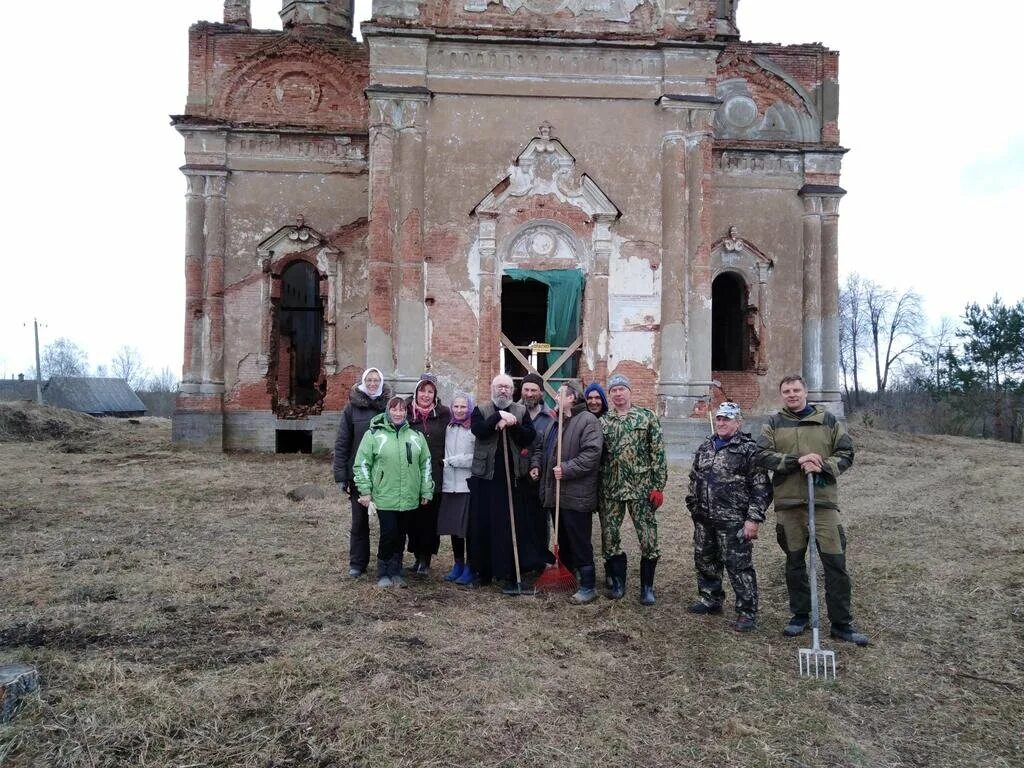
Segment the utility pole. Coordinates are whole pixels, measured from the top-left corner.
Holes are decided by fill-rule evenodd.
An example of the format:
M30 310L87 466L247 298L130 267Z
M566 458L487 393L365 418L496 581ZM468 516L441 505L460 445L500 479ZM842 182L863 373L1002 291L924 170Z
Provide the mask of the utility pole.
M41 372L40 359L39 344L38 321L34 318L35 355L36 369L36 399L39 406L43 405L41 382Z

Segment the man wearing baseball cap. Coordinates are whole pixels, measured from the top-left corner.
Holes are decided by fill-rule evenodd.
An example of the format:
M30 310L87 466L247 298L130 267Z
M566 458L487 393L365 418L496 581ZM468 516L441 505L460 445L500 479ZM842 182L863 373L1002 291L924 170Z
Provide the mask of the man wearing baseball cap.
M741 431L742 415L740 406L734 402L723 402L717 409L713 434L700 445L695 453L685 503L692 516L694 531L694 563L697 576L699 600L687 609L691 614L702 615L720 614L725 597L722 580L723 570L727 571L736 599L735 608L737 616L734 628L738 633L755 629L758 606L757 582L752 558L754 541L772 498L772 488L766 470L757 465L758 446L750 435Z

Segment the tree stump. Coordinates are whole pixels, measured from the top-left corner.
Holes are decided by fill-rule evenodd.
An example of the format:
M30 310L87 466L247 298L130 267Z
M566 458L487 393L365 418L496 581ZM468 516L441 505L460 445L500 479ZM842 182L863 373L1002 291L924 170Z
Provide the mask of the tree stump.
M17 705L23 697L37 690L39 686L39 676L37 670L29 665L15 663L11 664L0 665L0 723L6 723L13 719Z

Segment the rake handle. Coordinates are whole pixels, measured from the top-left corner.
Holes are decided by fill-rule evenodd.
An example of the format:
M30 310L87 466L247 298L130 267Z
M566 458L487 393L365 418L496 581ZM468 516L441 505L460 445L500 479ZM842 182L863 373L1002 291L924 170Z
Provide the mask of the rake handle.
M509 452L509 444L507 432L507 426L501 430L503 441L504 462L508 500L511 535L513 549L516 580L517 586L520 586L522 582L520 569L516 527L514 518L513 497L511 482Z
M558 390L559 400L556 404L557 412L556 459L556 466L560 466L562 453L562 441L563 413L561 405L561 400L562 388ZM554 551L557 562L558 560L558 547L560 512L560 478L556 477L555 484L555 503L554 534L555 539L554 546Z

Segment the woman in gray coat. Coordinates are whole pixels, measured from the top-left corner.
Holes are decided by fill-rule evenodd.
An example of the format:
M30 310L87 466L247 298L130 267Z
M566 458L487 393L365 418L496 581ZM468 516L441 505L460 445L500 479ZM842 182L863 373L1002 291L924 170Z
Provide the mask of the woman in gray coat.
M450 407L451 419L446 429L443 470L442 494L438 518L437 535L450 535L454 557L453 569L443 578L464 585L469 584L473 578L468 562L466 542L468 531L469 495L468 479L471 474L475 437L470 430L473 399L468 393L459 391L454 394Z

